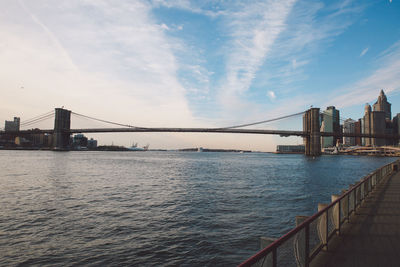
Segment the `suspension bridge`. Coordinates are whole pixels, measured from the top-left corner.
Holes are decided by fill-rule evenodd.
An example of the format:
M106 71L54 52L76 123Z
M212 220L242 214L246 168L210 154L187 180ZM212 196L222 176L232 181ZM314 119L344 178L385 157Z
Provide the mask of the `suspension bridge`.
M337 138L346 137L380 138L389 139L399 139L399 135L354 133L324 132L320 132L320 115L321 113L319 108L311 108L305 111L266 120L232 126L215 128L186 128L156 127L142 127L119 123L101 119L73 112L63 108L57 108L54 110L21 122L21 128L31 127L41 122L54 118L54 129L33 129L14 131L9 131L1 130L0 135L17 136L22 136L32 134L52 134L54 138L53 147L56 150L69 150L70 135L80 133L105 133L156 132L197 133L253 134L274 135L278 135L283 137L294 136L303 137L305 142L305 154L309 156L317 156L321 154L321 149L320 138L326 136L332 136ZM302 116L303 122L303 131L287 130L275 130L253 129L244 128L246 127L264 124L300 116ZM81 118L113 125L115 127L107 128L89 128L71 129L71 115Z

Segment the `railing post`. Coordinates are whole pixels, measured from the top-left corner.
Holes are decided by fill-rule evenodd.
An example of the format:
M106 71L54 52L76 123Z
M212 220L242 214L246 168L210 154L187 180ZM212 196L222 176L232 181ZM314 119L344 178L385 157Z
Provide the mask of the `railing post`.
M363 200L364 183L362 181L360 184L360 198L359 202L360 200L360 206L361 204L361 203Z
M357 208L358 204L359 196L358 192L359 190L359 186L356 186L354 192L355 190L355 197L356 195L355 200L355 210Z
M368 196L369 194L369 193L372 187L372 181L371 183L372 176L369 176L368 179Z
M328 228L329 222L329 209L326 209L326 250L328 250L328 246L329 232L329 226Z
M342 207L341 202L341 200L339 200L338 205L339 209L338 207L338 222L339 220L338 225L338 227L337 232L338 230L337 234L340 235L341 223L341 205Z
M332 210L331 215L334 226L335 232L337 235L340 228L340 218L341 208L340 201L341 203L340 199L333 207L332 205ZM331 201L334 202L338 200L341 196L339 195L332 195L331 197Z
M318 235L325 250L327 249L328 233L327 234L328 226L328 215L326 207L327 209L328 204L326 204L318 203L318 212L323 210L326 209L326 213L325 211L318 217L317 228Z
M304 265L305 267L309 267L309 224L307 224L305 228L305 260Z
M369 176L368 179L368 194L369 194L372 188L372 176Z
M272 261L272 265L273 267L277 267L277 249L275 246L272 252L272 258L273 256Z
M350 208L350 192L347 196L347 220L349 223Z

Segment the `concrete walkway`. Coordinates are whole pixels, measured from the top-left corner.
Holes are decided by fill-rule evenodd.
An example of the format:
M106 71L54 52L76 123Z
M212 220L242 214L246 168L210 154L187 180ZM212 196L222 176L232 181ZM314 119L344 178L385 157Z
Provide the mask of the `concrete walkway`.
M375 189L365 200L354 215L350 217L350 222L343 225L340 236L336 236L329 244L329 249L319 254L312 262L311 266L328 266L332 267L345 266L400 266L400 172L397 173L383 181Z

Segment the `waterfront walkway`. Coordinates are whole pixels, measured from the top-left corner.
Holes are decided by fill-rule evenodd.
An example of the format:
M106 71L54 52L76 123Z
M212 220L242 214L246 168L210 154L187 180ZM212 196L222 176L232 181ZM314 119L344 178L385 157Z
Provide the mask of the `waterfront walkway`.
M329 244L328 251L324 251L319 254L310 266L400 266L400 171L380 182L376 187L364 201L358 209L355 214L350 217L350 222L343 225L341 231L340 236L336 236Z

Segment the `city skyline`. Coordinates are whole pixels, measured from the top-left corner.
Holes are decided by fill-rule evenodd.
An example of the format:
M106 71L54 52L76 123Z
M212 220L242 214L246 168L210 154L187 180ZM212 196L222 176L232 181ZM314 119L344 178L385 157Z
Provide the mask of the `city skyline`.
M8 8L0 13L0 27L4 35L1 42L0 63L3 74L0 78L0 87L3 94L1 105L1 121L8 120L16 116L24 120L61 106L88 115L134 125L156 127L203 127L224 126L267 119L305 110L312 105L320 107L336 106L344 117L356 119L361 118L365 103L373 104L382 88L392 103L392 115L399 113L400 87L400 20L397 15L400 10L399 1L342 2L298 1L254 1L244 4L237 2L141 1L121 1L117 7L106 1L71 1L54 6L47 1L2 1ZM195 146L273 151L278 143L303 143L300 138L284 139L270 136L175 134L143 134L115 135L93 135L100 143L128 145L134 141L160 148L188 147ZM271 127L282 129L301 128L301 118L285 124L275 124Z

